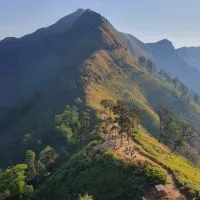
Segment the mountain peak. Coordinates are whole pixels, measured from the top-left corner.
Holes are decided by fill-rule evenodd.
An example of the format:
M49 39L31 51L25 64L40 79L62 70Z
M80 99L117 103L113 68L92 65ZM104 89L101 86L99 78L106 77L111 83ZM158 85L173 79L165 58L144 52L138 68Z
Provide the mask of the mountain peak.
M166 51L170 51L168 50L173 51L175 51L175 47L173 46L172 42L167 39L163 39L159 41L154 43L148 43L146 44L148 48L149 45L149 47L152 46L158 47L158 48L163 50Z
M172 42L167 39L163 39L155 43L156 44L164 48L166 48L170 49L175 50L174 46L173 46Z
M78 9L73 13L82 13L86 10L84 9L80 8Z
M158 41L159 44L159 42L162 43L173 43L171 41L165 38L163 39Z
M7 37L1 40L0 41L1 45L2 44L5 42L11 42L17 39L16 37Z
M54 27L55 28L62 31L66 29L66 26L69 27L83 14L86 10L79 8L81 9L79 9L72 13L68 15L67 15L59 20L53 25Z

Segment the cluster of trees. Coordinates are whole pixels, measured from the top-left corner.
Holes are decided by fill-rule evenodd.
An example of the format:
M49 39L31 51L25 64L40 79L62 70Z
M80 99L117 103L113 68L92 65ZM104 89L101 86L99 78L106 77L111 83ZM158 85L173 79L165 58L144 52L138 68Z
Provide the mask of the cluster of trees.
M140 65L146 67L148 73L151 77L153 74L154 66L155 66L152 60L150 59L145 58L144 56L140 56L138 59L139 66Z
M72 144L76 144L82 146L89 141L98 134L99 128L99 124L96 119L94 119L93 115L91 110L86 108L79 108L75 106L71 106L67 105L68 106L65 106L64 112L58 115L57 114L55 118L56 128L57 132L61 134L66 139L67 143Z
M59 155L51 146L47 146L37 155L33 150L27 150L25 153L25 159L23 164L11 164L8 168L3 170L2 173L0 170L0 199L6 199L11 197L15 198L22 199L32 193L34 189L38 188L53 171L56 166L60 163L57 162ZM76 98L75 102L77 106L66 106L64 110L61 114L55 116L55 120L56 132L60 133L66 140L68 144L75 144L81 147L85 144L92 139L96 138L99 133L100 129L100 123L96 120L95 115L91 110L82 106L82 102L80 98ZM31 144L32 138L32 134L28 132L23 139L24 144ZM80 199L91 199L90 196L85 195ZM62 157L58 160L61 161ZM63 148L67 148L67 146Z
M180 93L183 97L190 99L192 99L194 102L199 103L199 95L197 94L193 91L192 91L183 83L176 77L172 77L170 74L165 71L161 69L158 74L158 77L161 79L166 81L172 85L174 89Z
M79 200L93 200L93 197L90 195L86 194L82 196L80 194Z
M196 103L200 103L199 100L199 95L193 91L188 88L185 84L176 77L172 77L169 73L162 69L160 69L160 71L158 73L158 78L161 78L159 79L164 80L172 85L174 89L180 93L181 95L182 96L188 99L188 100L192 100ZM155 68L155 65L151 59L148 59L143 56L140 56L138 59L138 63L142 66L146 67L148 72L149 76L152 76L153 72Z
M185 144L189 144L191 147L194 142L198 140L200 134L197 129L193 122L187 119L176 119L171 111L165 106L160 105L155 108L155 110L159 117L160 124L159 129L160 129L159 134L159 141L165 144L170 147L172 152L180 151L180 150ZM140 123L141 114L139 110L133 107L128 101L118 100L117 103L109 99L102 99L101 104L104 108L108 116L105 122L108 124L117 123L118 125L118 132L117 132L120 136L122 141L123 135L126 135L128 140L130 139L133 133L137 131Z
M187 119L183 119L177 120L169 110L168 108L162 105L160 105L155 108L155 110L159 117L160 125L159 141L164 143L171 147L172 151L173 152L177 151L184 143L190 144L195 140L198 138L198 132L195 126L191 121Z
M112 122L117 123L119 127L118 134L119 134L121 138L121 142L122 144L122 139L124 134L126 134L128 140L131 138L134 131L137 131L140 123L140 117L138 112L129 106L129 102L121 100L117 100L117 102L115 105L114 101L107 99L102 99L101 101L101 105L108 111L109 115L110 116L106 119L108 123ZM114 121L112 118L112 113L114 116Z
M23 195L27 195L27 193L33 189L32 186L31 186L26 183L26 179L25 172L26 174L27 165L25 164L18 164L14 166L13 165L10 167L4 170L0 175L0 199L6 199L11 196L18 196L21 200Z
M0 199L6 199L10 197L15 197L19 199L23 199L25 197L23 196L28 196L33 192L34 188L38 188L40 184L40 180L44 180L44 177L51 172L51 167L55 162L58 157L58 155L55 150L51 147L47 145L39 154L38 159L36 159L36 154L31 150L27 150L25 154L25 161L23 164L19 164L13 165L11 161L11 166L4 170L0 173Z
M40 182L40 178L41 180L45 174L46 175L52 171L51 166L55 163L58 158L59 155L58 154L52 147L48 146L47 146L39 153L38 160L36 158L36 154L31 150L27 150L25 156L25 162L28 167L26 174L27 180L32 182L33 180L34 182L36 181L39 186Z

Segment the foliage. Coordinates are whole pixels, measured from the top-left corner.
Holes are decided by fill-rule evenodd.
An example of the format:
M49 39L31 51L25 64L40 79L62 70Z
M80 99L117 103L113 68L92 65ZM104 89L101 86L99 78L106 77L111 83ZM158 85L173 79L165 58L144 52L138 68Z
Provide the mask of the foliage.
M159 142L162 141L170 147L172 148L172 152L176 151L179 148L185 143L191 144L191 141L198 139L198 135L197 130L194 125L190 120L186 119L184 119L176 120L172 114L167 107L160 105L159 106L155 108L155 110L157 113L159 117L160 123L160 129Z
M39 160L35 162L35 167L37 172L37 176L39 177L44 175L46 171L46 168L44 164Z
M175 90L179 93L181 94L181 96L189 100L191 100L198 104L199 102L199 95L195 93L195 92L191 90L182 82L176 77L172 77L172 75L168 73L162 69L161 69L158 74L158 76L160 79L165 81L172 85Z
M195 139L197 135L196 136L196 131L194 127L191 122L192 121L190 121L186 119L181 119L183 120L178 121L179 129L180 129L179 134L177 138L175 138L174 145L172 152L176 151L177 148L185 142L188 142L189 144L190 141Z
M57 127L56 127L59 133L60 132L68 141L69 142L75 143L80 142L80 138L79 137L78 132L80 129L79 114L76 107L74 107L66 106L64 112L61 114L56 116L55 118L55 122Z
M29 186L27 186L25 172L27 168L27 165L25 164L18 164L16 165L11 167L4 170L0 175L0 193L2 197L13 196L17 196L17 195L21 196L23 194L28 194L25 192L27 192L26 188Z
M101 104L104 108L105 109L109 109L110 115L111 117L112 108L113 110L114 102L112 100L108 99L103 99L101 100Z
M47 146L40 152L39 157L39 161L46 167L50 166L51 164L55 163L55 162L58 157L58 155L52 147L48 146Z
M136 199L140 199L143 194L144 189L153 185L157 184L164 183L166 179L166 175L165 171L161 168L152 165L148 163L125 163L119 160L110 152L105 152L97 150L95 152L95 148L92 148L90 153L82 152L76 155L54 175L40 188L31 199L35 199L42 198L51 200L60 198L60 200L68 198L69 199L79 199L79 194L85 194L89 193L96 200L112 200L116 199L120 200L125 199L129 200Z
M140 150L141 153L148 157L149 157L160 165L164 166L166 168L171 171L172 171L175 176L177 182L181 188L189 193L191 189L192 190L198 192L200 195L200 170L192 164L190 163L184 158L178 155L172 154L170 150L165 146L161 144L159 144L157 140L153 138L146 133L141 132L136 135L135 135L134 139L137 143L141 145L143 149Z
M150 76L152 76L153 70L153 61L150 59L148 59L147 62L147 70Z
M122 138L123 134L125 134L127 135L127 139L131 138L131 137L133 133L138 127L140 123L140 117L137 112L136 110L132 109L129 108L129 102L120 100L117 100L117 104L113 106L113 112L115 116L115 123L116 121L119 125L119 129L120 127L119 133L121 136L121 141L122 143Z
M87 194L86 194L82 196L80 196L79 200L93 200L93 197Z
M25 164L26 162L28 169L27 167L26 176L28 181L30 181L34 179L37 174L36 167L35 169L35 164L36 160L35 159L36 155L35 154L32 150L27 150L25 154Z
M146 60L147 59L143 56L141 56L138 58L138 62L141 66L145 66Z
M57 131L63 135L67 140L69 143L78 144L82 143L81 144L85 141L87 141L91 138L93 131L97 131L94 129L97 128L97 124L95 119L92 123L91 118L92 115L90 110L88 109L80 109L76 107L74 107L66 106L64 112L61 114L56 116L55 119L56 127Z
M25 185L24 188L24 192L25 196L30 196L34 191L34 189L32 185Z
M43 176L48 168L50 166L55 162L58 157L58 155L52 147L48 146L47 146L40 152L38 161L36 158L36 154L31 150L27 150L25 153L25 164L18 164L14 166L11 162L12 166L6 169L1 173L0 174L0 199L5 199L10 196L14 197L19 196L20 200L23 196L28 196L33 193L34 190L33 185L29 185L29 184L33 184L36 180L36 178L39 184L39 178Z
M170 111L164 106L160 105L156 107L155 110L159 117L160 123L160 130L159 141L161 141L161 136L162 138L163 131L165 124L167 124L170 119Z
M78 105L82 104L82 101L80 97L76 97L75 99L75 103Z

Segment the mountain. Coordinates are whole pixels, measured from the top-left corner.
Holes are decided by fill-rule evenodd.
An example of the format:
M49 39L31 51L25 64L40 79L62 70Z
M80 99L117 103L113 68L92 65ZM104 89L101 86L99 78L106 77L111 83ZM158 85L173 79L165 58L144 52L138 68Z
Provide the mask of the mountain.
M157 64L160 56L160 66L167 67L173 61L183 65L183 60L174 54L175 50L170 42L165 40L154 44L144 44L135 37L117 31L103 16L89 9L85 10L80 9L74 13L65 17L52 26L42 29L21 38L9 38L0 42L0 106L1 110L0 117L0 162L1 168L9 166L9 159L14 163L24 162L24 149L31 149L35 151L39 159L43 158L40 152L48 145L52 146L61 156L64 152L73 153L70 157L62 157L60 162L64 164L59 170L60 164L55 162L50 173L46 173L42 178L43 184L40 188L39 183L34 183L38 188L31 198L36 199L78 199L78 195L91 192L98 199L125 199L132 199L136 195L140 199L147 188L156 184L166 183L169 179L171 186L175 186L175 179L187 193L199 192L199 179L200 173L197 168L181 157L170 153L169 148L161 144L150 136L159 137L159 119L154 109L160 104L165 105L173 112L178 119L184 117L193 120L197 126L200 122L200 104L184 97L174 88L172 84L150 74L144 66L140 66L137 60L138 56L153 56ZM101 99L109 99L115 102L120 99L128 103L141 113L141 123L138 134L134 136L133 148L135 148L140 159L129 164L123 154L116 156L118 152L112 151L112 146L107 146L106 138L103 133L101 114L104 110L101 103ZM80 116L76 113L77 98L79 109L92 110L93 115L90 120L82 122L91 133L98 133L90 144L73 145L57 131L57 116L61 113L67 114L64 123L70 118L69 112L64 110L70 106L76 110L72 112L72 122ZM190 146L186 143L185 151L191 160L199 160L198 144L195 140ZM88 121L92 123L97 121L100 125L91 130L87 126ZM182 72L184 76L188 69L186 65ZM164 58L171 60L164 66ZM72 131L66 129L67 133L73 135ZM79 123L72 127L79 127ZM165 155L163 160L161 155Z
M37 90L45 81L45 76L48 81L48 76L53 76L53 70L55 70L55 65L53 56L55 56L54 51L56 52L56 43L58 44L58 39L63 32L67 31L84 11L85 10L79 10L74 13L70 15L63 18L53 25L46 28L40 29L34 33L25 36L21 38L6 38L0 42L0 71L1 69L0 78L1 81L0 86L1 95L0 102L0 107L13 105L18 100L29 94L29 91ZM53 54L52 59L49 54ZM44 67L49 64L48 68Z
M156 105L164 103L170 107L179 116L183 115L193 119L198 123L200 119L199 113L195 111L193 107L179 97L179 95L167 88L158 80L151 80L145 73L145 69L140 67L135 59L139 55L149 55L148 51L144 49L144 44L132 36L118 32L106 19L99 14L89 10L83 10L81 9L70 15L65 17L52 26L41 29L33 33L18 39L5 40L1 41L0 49L6 49L0 55L0 89L1 93L0 100L0 106L1 110L0 115L1 135L0 148L3 153L8 146L20 149L14 155L9 151L5 154L0 155L1 163L7 163L8 156L18 159L21 157L23 149L22 139L28 132L32 132L36 137L34 144L35 148L40 148L49 142L54 143L47 135L48 131L53 135L52 126L55 114L61 112L66 104L72 104L75 98L80 97L86 104L95 109L99 109L101 99L108 97L113 99L120 98L129 98L136 103L146 113L146 117L149 121L143 120L147 129L154 130L153 135L156 135L156 129L153 124L156 120L155 113L153 109ZM149 50L161 53L161 58L170 56L174 51L173 45L166 41L162 41L156 44L147 45ZM37 140L44 141L42 146L37 144ZM181 72L185 77L185 71ZM160 99L156 98L159 93ZM134 49L133 53L130 48Z
M56 113L78 96L82 96L83 86L81 83L81 78L84 74L82 66L83 62L96 51L105 49L110 50L120 47L120 45L113 35L112 30L112 26L100 15L90 10L86 10L79 18L77 18L71 28L62 32L55 30L55 34L52 35L52 28L49 35L47 33L49 28L43 30L46 36L38 39L38 31L30 35L17 39L17 43L8 44L8 49L0 55L0 89L1 93L0 102L1 112L0 116L2 116L1 123L1 134L3 138L0 143L0 148L6 148L7 142L17 144L16 140L21 140L21 133L15 134L14 133L22 124L26 124L26 130L34 130L43 123L48 123L48 120L53 118L50 113ZM0 159L6 159L5 153ZM68 17L78 16L74 14ZM69 20L65 18L67 25ZM50 27L58 27L56 24ZM11 132L13 132L13 137L11 137Z
M56 71L61 70L68 67L72 68L77 64L71 62L77 60L78 64L94 51L103 48L107 48L108 46L105 41L109 39L109 47L120 45L113 39L112 34L106 33L104 24L107 23L100 15L92 20L91 16L93 12L89 10L85 11L79 9L78 11L62 19L52 26L39 30L34 33L18 39L11 40L7 39L2 41L0 45L0 86L1 95L0 100L0 107L9 107L18 101L31 96L33 92L37 93L42 88L48 86L49 82L48 81L55 77ZM90 42L90 35L94 36ZM87 47L85 47L85 43L87 43ZM76 54L72 53L76 50ZM71 28L68 32L69 26ZM78 17L82 14L81 18ZM75 43L72 41L78 41ZM85 51L84 48L88 48Z
M198 69L199 71L200 69L200 47L184 47L176 49L177 54L188 64Z
M123 35L126 39L126 46L130 53L137 58L142 57L140 56L144 56L146 58L151 58L151 57L150 53L146 50L145 45L144 43L134 36L130 34L121 33L121 35Z
M200 74L198 70L197 70L200 63L199 60L199 48L197 47L175 49L171 41L164 39L160 41L153 43L144 43L135 37L129 34L122 34L127 40L123 43L132 55L138 59L139 57L143 56L147 59L153 60L155 64L158 69L162 69L170 73L173 77L177 77L188 86L193 90L200 94L200 90L198 86L199 82L199 78Z
M155 43L149 43L145 45L147 50L151 53L153 59L159 69L163 69L168 72L172 74L174 76L176 76L183 82L192 89L197 92L200 93L200 89L198 85L200 84L199 80L200 74L199 70L191 65L190 65L180 56L179 55L174 47L171 42L165 39Z
M12 49L16 47L26 45L24 44L29 44L32 42L43 39L52 35L64 32L65 31L71 27L76 21L85 11L84 9L78 9L77 11L64 17L58 21L54 24L49 26L49 27L39 29L33 33L26 35L25 36L20 38L10 37L4 39L0 41L0 52L5 52L5 50L7 50Z

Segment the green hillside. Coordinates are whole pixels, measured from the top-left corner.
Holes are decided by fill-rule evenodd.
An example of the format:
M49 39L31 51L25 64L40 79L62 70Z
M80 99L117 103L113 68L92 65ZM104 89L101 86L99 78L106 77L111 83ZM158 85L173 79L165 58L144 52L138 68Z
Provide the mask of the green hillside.
M161 144L155 139L141 129L133 138L137 145L137 149L138 153L144 156L144 160L138 162L133 160L131 163L127 162L123 156L119 157L113 150L109 148L102 152L101 141L94 142L79 153L75 155L40 188L32 197L34 199L41 197L49 199L63 198L73 199L77 199L79 195L90 194L96 199L125 199L141 199L145 194L145 190L156 184L165 183L168 179L169 171L173 176L178 190L189 195L193 195L200 190L199 186L200 174L199 169L182 157L171 153L168 147ZM111 51L101 51L96 53L84 63L84 70L87 70L86 88L85 86L87 104L98 112L103 110L99 100L107 98L115 101L119 99L127 100L142 111L141 123L150 134L156 137L158 136L158 118L152 107L161 103L166 104L176 111L176 116L186 115L188 118L192 112L197 118L200 113L194 112L193 101L190 106L167 82L164 82L155 77L150 77L144 68L138 65L126 51L122 49ZM136 168L143 169L141 174L135 173ZM153 99L154 95L159 94L159 98ZM179 102L179 106L174 104L175 101ZM196 107L200 106L195 104ZM153 100L154 104L151 104Z
M138 133L133 135L134 144L136 159L133 158L128 160L124 157L123 153L119 154L118 150L112 148L112 146L106 146L107 143L104 139L92 142L77 154L73 155L69 161L65 164L53 175L34 193L30 199L79 199L79 195L90 194L95 199L132 199L142 199L142 196L149 200L149 193L146 192L156 184L162 184L166 185L166 188L174 188L171 192L169 198L172 199L173 195L182 193L188 195L188 199L191 199L195 194L195 193L200 191L199 185L200 175L200 170L194 166L185 159L181 157L170 153L170 150L144 131L141 128ZM117 144L118 139L116 138L112 141ZM175 186L170 185L175 184Z
M87 100L87 104L96 109L101 110L100 103L101 99L112 99L116 101L116 99L124 99L132 102L132 103L143 111L143 120L145 128L155 136L157 127L158 118L154 110L155 107L161 104L166 106L178 117L185 117L194 120L198 125L200 117L200 105L196 103L192 100L190 101L182 96L179 92L174 89L172 85L165 81L160 80L156 75L150 76L145 67L140 66L128 52L121 48L113 51L100 51L95 53L90 59L86 60L84 65L87 66L87 86L85 90Z
M42 199L42 198L51 200L52 199L78 199L79 195L83 195L87 193L92 195L95 199L99 200L103 199L107 200L116 199L141 199L144 190L148 187L152 185L165 182L165 177L166 175L163 169L146 163L126 163L119 159L115 157L111 151L107 150L99 149L98 147L100 144L93 142L81 152L71 158L69 162L60 168L57 173L50 178L33 196L31 199Z

